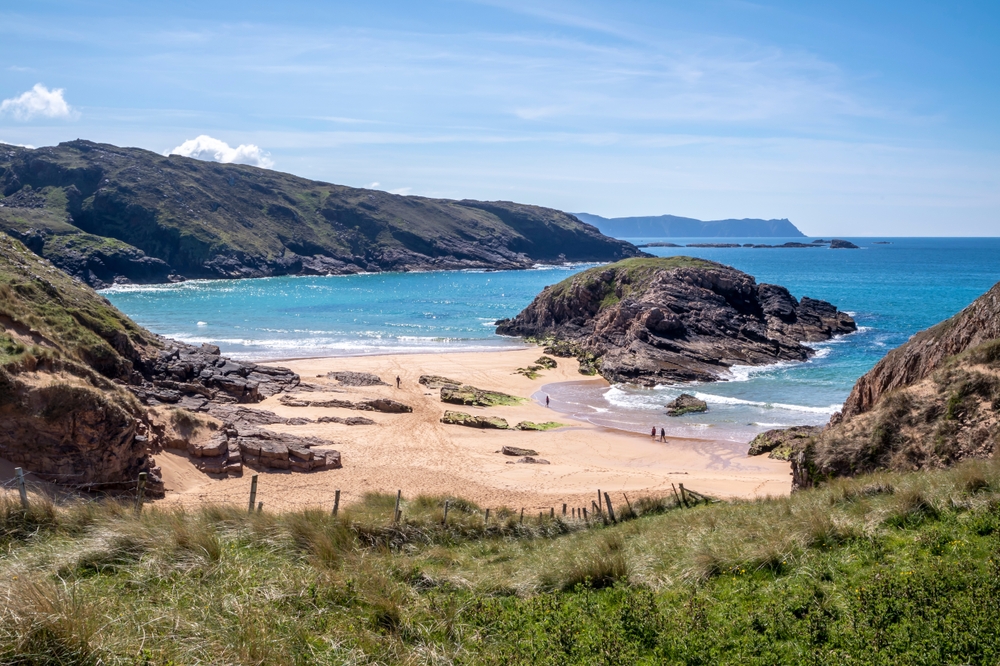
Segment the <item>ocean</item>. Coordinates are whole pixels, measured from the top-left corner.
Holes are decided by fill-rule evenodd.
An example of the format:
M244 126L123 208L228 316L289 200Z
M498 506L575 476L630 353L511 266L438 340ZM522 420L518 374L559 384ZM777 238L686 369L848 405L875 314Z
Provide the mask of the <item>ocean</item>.
M825 423L841 405L856 380L892 348L905 342L913 333L953 315L1000 280L1000 238L852 238L860 250L715 248L647 248L659 257L683 254L725 263L755 276L757 281L785 285L794 295L823 299L852 314L860 327L858 333L812 345L818 352L809 362L735 368L729 381L645 389L627 386L604 387L592 381L542 386L535 396L550 395L553 408L594 423L640 433L661 426L671 435L747 441L756 433L772 427ZM523 271L478 271L376 274L348 276L267 278L248 280L193 281L172 285L115 287L101 292L116 306L149 330L186 342L217 344L232 357L260 360L303 357L386 353L494 350L522 346L519 341L494 335L493 321L516 315L540 290L590 266L583 264ZM709 412L672 419L664 416L663 405L684 391L708 401ZM813 239L713 239L668 239L679 244L698 242L765 242L769 244ZM627 239L636 243L665 239Z

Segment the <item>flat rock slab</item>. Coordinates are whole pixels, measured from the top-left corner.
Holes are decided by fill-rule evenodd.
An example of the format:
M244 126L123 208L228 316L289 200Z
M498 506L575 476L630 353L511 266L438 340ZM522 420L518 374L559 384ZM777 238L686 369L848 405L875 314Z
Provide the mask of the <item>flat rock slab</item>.
M308 400L284 395L279 400L284 406L299 407L341 408L365 411L377 411L387 413L412 413L412 407L398 401L384 398L378 398L356 402L338 399L322 400Z
M538 452L532 449L521 448L509 446L505 446L500 450L503 455L519 457L528 456L533 456L538 455Z
M431 389L440 389L446 387L452 387L456 388L462 385L462 382L445 377L436 375L422 375L419 379L419 384L423 385Z
M354 387L377 386L383 386L388 385L380 379L376 374L369 373L348 371L335 371L327 374L328 378L337 380L341 385Z
M373 425L377 423L374 420L364 417L359 416L342 418L333 416L322 416L317 419L317 423L336 423L350 426L363 425Z
M708 411L708 406L706 402L688 394L682 394L666 405L667 413L668 416L676 417L691 413L699 413Z
M547 465L551 463L544 459L532 457L533 456L526 456L521 458L516 461L517 463L530 464L543 464Z
M489 407L521 404L526 399L499 392L483 390L470 385L465 385L458 387L443 386L440 391L440 398L442 402L461 405Z
M486 429L509 429L508 422L504 419L499 417L479 416L474 416L464 413L450 410L445 412L441 420L442 423L456 425Z

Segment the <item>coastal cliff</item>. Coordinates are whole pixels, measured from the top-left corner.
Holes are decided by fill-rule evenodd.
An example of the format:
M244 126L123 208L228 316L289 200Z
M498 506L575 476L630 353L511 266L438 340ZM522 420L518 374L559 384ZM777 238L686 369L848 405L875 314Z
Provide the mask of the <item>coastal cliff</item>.
M857 330L853 319L827 302L804 297L798 301L782 286L757 283L752 276L722 264L689 257L630 259L584 271L556 285L547 287L515 318L497 322L497 333L547 341L553 354L579 357L583 369L592 368L610 381L652 384L683 381L711 381L724 378L732 365L760 365L784 361L804 361L814 352L802 342L816 342Z
M957 315L913 336L908 342L890 352L856 383L842 410L821 433L799 445L792 458L795 487L806 487L833 477L854 475L881 469L901 471L946 467L967 458L991 457L1000 439L1000 284L996 285Z
M233 278L296 275L348 274L362 272L466 269L519 269L546 262L584 261L605 262L644 254L631 244L602 235L598 229L558 210L509 202L458 201L395 195L382 191L345 187L245 165L212 163L179 156L164 156L144 150L77 140L38 150L0 144L0 228L64 270L97 289L115 283L160 283L188 278Z
M217 414L228 405L254 402L297 385L300 378L287 370L231 361L221 356L217 347L194 347L162 338L136 325L93 290L78 282L28 250L24 245L0 232L0 425L0 456L35 474L40 479L86 489L107 491L130 486L141 472L148 472L150 494L163 493L158 473L151 456L162 428L151 420L150 407L169 406Z

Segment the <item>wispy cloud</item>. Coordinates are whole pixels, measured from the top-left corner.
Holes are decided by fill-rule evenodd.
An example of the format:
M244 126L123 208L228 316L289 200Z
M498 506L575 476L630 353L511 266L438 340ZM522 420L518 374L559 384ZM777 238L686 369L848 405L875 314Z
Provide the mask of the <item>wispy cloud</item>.
M75 117L76 113L65 100L63 89L49 89L39 82L32 89L12 98L4 99L0 104L0 115L10 115L16 120L24 122L32 120L38 117L53 118L70 118Z
M250 165L269 169L274 167L274 163L269 154L256 145L252 144L241 144L235 148L230 146L225 142L207 135L201 135L193 139L188 140L171 150L166 152L167 156L173 154L209 161Z

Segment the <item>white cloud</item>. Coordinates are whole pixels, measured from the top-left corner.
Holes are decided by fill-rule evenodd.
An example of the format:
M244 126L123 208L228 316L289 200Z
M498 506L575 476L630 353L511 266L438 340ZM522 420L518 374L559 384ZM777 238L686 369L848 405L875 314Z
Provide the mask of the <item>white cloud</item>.
M50 90L39 82L29 91L23 93L19 96L3 100L0 104L0 115L10 113L17 121L27 121L39 116L50 118L69 118L75 115L74 111L65 100L63 95L64 89L54 89Z
M379 181L375 181L366 186L367 189L377 189L380 185Z
M241 144L234 148L223 141L206 135L201 135L194 139L188 140L166 153L168 155L174 154L202 160L250 165L268 169L273 168L274 163L269 154L256 145L252 144Z
M412 190L412 187L401 187L403 188L398 188L387 191L392 194L401 195L405 196L410 194Z

